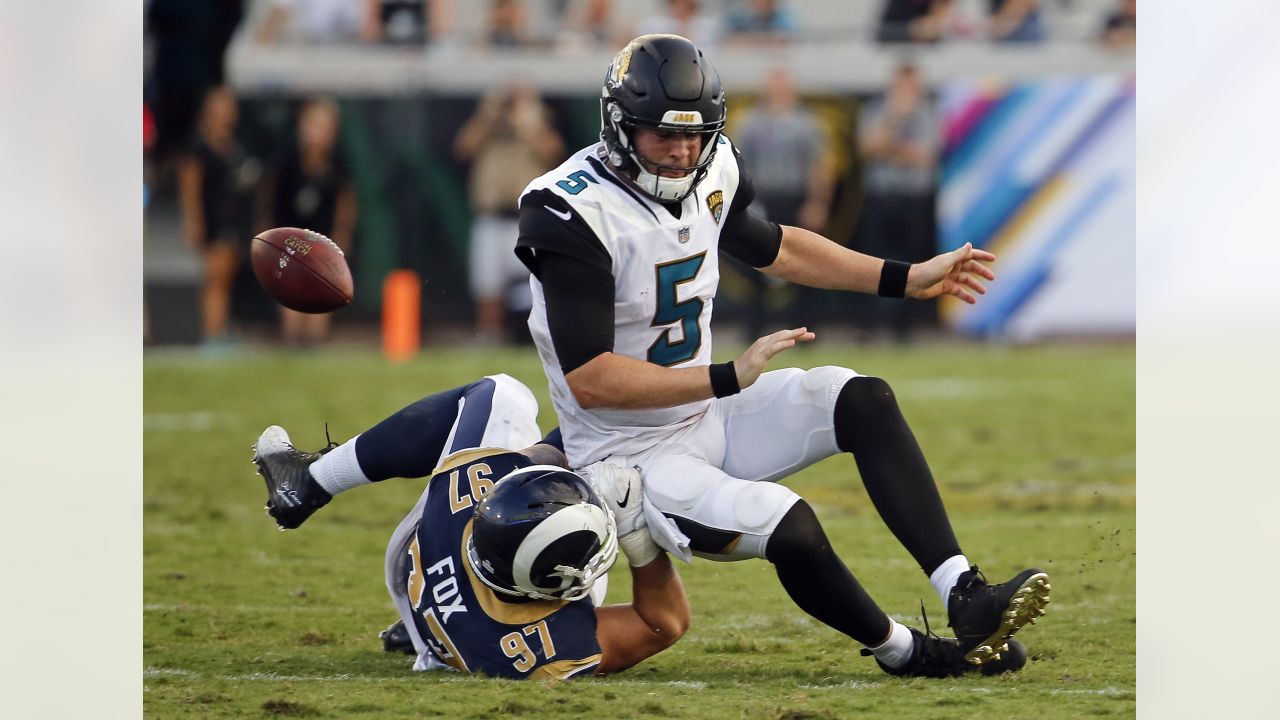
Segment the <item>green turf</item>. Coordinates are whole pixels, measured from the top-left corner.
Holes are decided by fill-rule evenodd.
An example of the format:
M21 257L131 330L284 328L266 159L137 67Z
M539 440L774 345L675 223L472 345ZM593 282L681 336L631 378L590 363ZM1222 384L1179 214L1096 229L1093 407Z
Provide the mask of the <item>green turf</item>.
M846 639L795 609L764 561L679 565L693 608L693 627L676 647L624 674L557 686L410 672L408 657L383 654L375 633L395 618L382 583L382 557L388 535L419 493L418 481L392 481L341 496L299 531L281 534L261 511L265 491L249 462L251 444L263 426L282 423L302 447L323 445L325 419L336 439L344 440L420 396L503 370L523 380L540 396L544 430L554 423L537 361L530 351L439 351L403 366L386 365L374 354L251 355L209 364L192 355L151 353L145 359L144 704L151 717L562 718L917 718L1134 716L1135 712L1135 386L1133 346L1011 348L942 345L907 348L800 348L778 359L797 366L843 365L890 380L930 460L964 548L996 581L1031 563L1051 572L1054 596L1048 616L1018 636L1029 645L1033 661L1017 676L903 681L885 676ZM945 632L945 614L927 581L880 522L861 487L851 458L838 456L803 472L789 483L814 504L836 549L888 612L916 626L922 597L936 629ZM627 573L611 574L610 601L629 598Z

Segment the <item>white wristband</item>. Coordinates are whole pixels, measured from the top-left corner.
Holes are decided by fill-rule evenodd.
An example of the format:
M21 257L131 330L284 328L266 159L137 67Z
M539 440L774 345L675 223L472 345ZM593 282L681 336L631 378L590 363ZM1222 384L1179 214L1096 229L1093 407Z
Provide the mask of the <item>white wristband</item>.
M655 542L646 528L642 528L620 538L618 542L620 548L627 557L629 565L633 567L643 567L654 561L662 552L660 546Z

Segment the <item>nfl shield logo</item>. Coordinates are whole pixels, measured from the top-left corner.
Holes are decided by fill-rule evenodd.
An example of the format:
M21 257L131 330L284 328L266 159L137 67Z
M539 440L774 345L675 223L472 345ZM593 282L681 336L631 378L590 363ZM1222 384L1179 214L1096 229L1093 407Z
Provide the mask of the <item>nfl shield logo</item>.
M723 207L723 191L717 190L708 195L706 199L707 205L711 213L716 224L718 225L721 219Z
M690 238L690 226L683 226L678 229L678 241L681 243L687 243Z

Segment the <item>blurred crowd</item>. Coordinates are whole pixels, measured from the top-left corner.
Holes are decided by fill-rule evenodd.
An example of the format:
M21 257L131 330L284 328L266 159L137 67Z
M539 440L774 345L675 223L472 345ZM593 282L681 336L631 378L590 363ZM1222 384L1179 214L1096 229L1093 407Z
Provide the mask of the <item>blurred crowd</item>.
M458 21L461 0L261 0L266 19L257 27L256 40L266 43L364 43L402 45L467 43L496 48L527 47L573 49L588 47L615 47L631 37L652 32L672 32L689 38L701 46L774 44L815 39L857 41L872 37L879 42L931 43L949 41L1038 42L1054 34L1053 17L1073 13L1081 0L857 0L853 2L788 0L656 0L622 3L611 0L488 0L480 27L467 27ZM1111 47L1132 47L1136 13L1134 0L1115 1L1096 22L1097 38ZM815 26L804 16L805 6L827 5L826 19L834 2L846 19L831 27Z
M328 97L295 98L289 106L292 140L258 158L239 143L239 103L224 76L224 55L233 35L243 29L255 44L333 43L408 46L472 42L500 52L514 47L570 51L617 48L637 34L673 31L707 47L776 45L825 38L802 17L805 3L782 0L664 0L637 4L598 0L486 0L481 27L459 24L460 0L208 0L151 0L146 4L147 60L144 82L144 130L146 198L169 185L177 198L185 244L200 258L199 335L210 350L235 346L232 282L243 268L253 231L278 226L304 226L331 237L354 261L359 212L357 188L342 139L344 105ZM928 77L907 61L886 78L883 91L862 100L854 128L833 128L797 93L790 72L780 67L767 74L742 116L731 118L730 132L745 154L766 212L779 222L826 232L839 199L832 138L846 130L852 141L860 204L849 245L870 253L910 261L931 257L936 246L935 201L941 132ZM520 341L529 304L527 275L510 250L516 234L516 198L528 181L559 164L569 150L553 112L529 81L498 86L476 101L473 113L457 127L452 159L467 169L469 283L476 343ZM952 42L1037 43L1051 37L1049 15L1068 0L885 0L877 4L862 42L929 44ZM749 337L759 336L779 320L768 297L776 291L764 275L741 268L743 319ZM1108 49L1131 51L1136 40L1136 3L1119 0L1097 19L1095 41ZM280 311L278 331L286 344L306 347L327 341L329 318ZM937 321L934 310L906 318L900 306L888 304L875 313L885 333L901 340ZM532 5L552 23L533 23Z

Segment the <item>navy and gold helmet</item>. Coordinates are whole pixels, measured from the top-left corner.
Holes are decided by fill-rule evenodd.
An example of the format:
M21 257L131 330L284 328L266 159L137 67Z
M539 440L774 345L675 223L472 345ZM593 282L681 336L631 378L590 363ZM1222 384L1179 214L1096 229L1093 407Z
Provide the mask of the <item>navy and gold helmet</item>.
M467 545L468 561L476 575L490 588L502 594L546 600L577 600L586 596L597 579L604 576L614 563L618 549L615 522L607 506L584 479L570 471L546 464L517 469L500 479L477 506L473 516L473 530Z
M614 57L606 75L600 102L602 127L601 138L606 146L608 162L623 173L646 195L662 202L678 201L689 195L706 174L715 154L725 119L724 97L718 73L702 52L689 39L669 34L652 34L635 38ZM702 149L696 165L682 168L642 162L634 148L634 133L637 128L647 128L665 132L702 134ZM679 177L663 177L663 171L681 173Z

